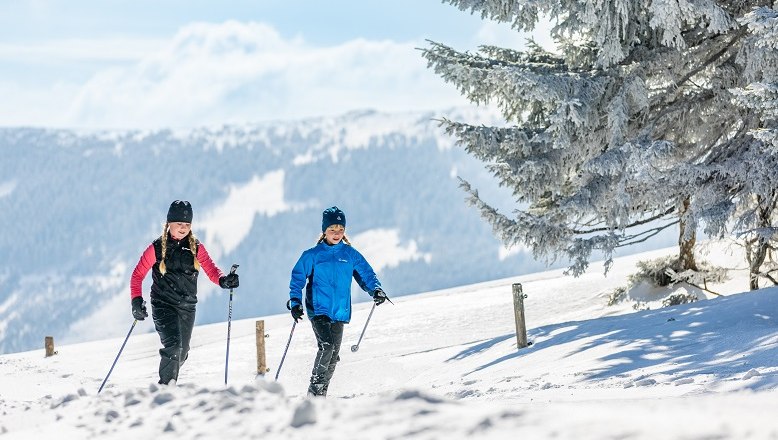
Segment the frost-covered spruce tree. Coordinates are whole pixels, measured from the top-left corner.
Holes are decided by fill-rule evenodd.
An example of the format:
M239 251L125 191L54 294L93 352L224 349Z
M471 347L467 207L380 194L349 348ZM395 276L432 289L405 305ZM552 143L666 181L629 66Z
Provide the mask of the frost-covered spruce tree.
M747 34L738 58L739 65L743 66L743 80L748 86L734 89L735 103L745 109L753 117L758 119L754 127L750 127L748 134L753 136L753 140L741 146L741 150L727 158L722 179L724 188L730 190L732 207L737 210L735 230L745 231L747 258L750 270L750 289L757 289L760 276L766 278L776 285L778 281L768 273L777 269L774 260L768 270L763 270L763 264L773 249L772 241L775 234L774 222L777 215L778 196L778 14L772 1L769 7L761 6L746 14L739 22L746 27Z
M570 259L574 276L584 271L594 250L600 250L609 261L614 249L647 239L667 227L679 224L680 270L697 269L693 251L697 226L703 221L709 234L721 234L760 203L754 185L745 185L747 167L730 168L763 144L753 134L765 123L760 110L735 102L736 91L763 77L775 65L772 48L758 49L753 8L762 7L764 17L772 1L661 0L445 0L464 10L479 12L485 18L511 23L517 31L531 31L543 15L555 22L550 32L559 47L553 54L531 43L525 52L483 45L477 53L462 52L433 41L423 54L432 68L476 104L496 102L511 125L507 128L476 126L444 119L443 125L475 156L484 161L502 184L512 189L520 208L511 216L497 212L466 182L462 182L471 199L507 245L526 244L537 257ZM758 51L762 70L747 66Z

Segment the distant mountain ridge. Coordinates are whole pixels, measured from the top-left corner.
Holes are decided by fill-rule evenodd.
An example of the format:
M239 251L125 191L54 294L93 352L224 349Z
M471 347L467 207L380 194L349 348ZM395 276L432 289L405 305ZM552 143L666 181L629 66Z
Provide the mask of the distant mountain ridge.
M441 131L435 119L443 117L495 125L498 117L488 112L454 109L437 113L386 114L370 111L296 121L185 130L92 132L29 128L0 128L0 250L0 353L39 348L46 334L74 342L122 334L130 324L128 278L144 248L161 233L167 207L174 199L188 199L194 206L193 229L223 270L233 263L240 263L241 286L236 292L234 319L284 312L290 271L301 252L313 245L320 231L321 210L336 204L348 215L347 235L377 269L388 294L397 296L537 271L545 266L522 253L506 253L476 211L466 205L456 177L462 176L483 191L493 191L495 201L510 204L510 194L499 190L480 162L469 156ZM202 275L197 320L199 324L226 320L225 297ZM366 300L368 296L355 292L355 300ZM148 299L148 278L144 284L144 296Z

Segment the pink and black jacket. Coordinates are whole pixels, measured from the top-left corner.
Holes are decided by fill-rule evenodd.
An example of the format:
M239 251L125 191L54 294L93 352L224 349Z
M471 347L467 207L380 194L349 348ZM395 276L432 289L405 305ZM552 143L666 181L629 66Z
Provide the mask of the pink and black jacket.
M168 236L165 260L166 271L164 275L160 272L159 265L162 254L162 242L161 238L156 239L143 253L132 274L130 284L131 298L142 297L142 282L150 269L152 270L151 302L158 301L175 306L193 305L197 303L197 279L199 272L194 265L194 256L189 248L189 239L175 240ZM215 264L210 257L204 245L195 239L197 248L196 253L198 262L210 280L218 285L223 273Z

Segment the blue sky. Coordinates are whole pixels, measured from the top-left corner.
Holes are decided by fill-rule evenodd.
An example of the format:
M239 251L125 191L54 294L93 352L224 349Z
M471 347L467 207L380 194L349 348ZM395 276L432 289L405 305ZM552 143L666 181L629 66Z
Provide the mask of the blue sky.
M456 90L428 70L417 48L426 46L425 39L439 41L464 50L474 50L480 43L519 48L527 38L505 25L494 23L435 0L357 1L349 0L329 2L290 0L253 1L111 0L95 1L35 0L0 3L0 96L4 97L0 112L0 126L34 126L80 128L175 128L328 115L369 108L384 111L407 111L439 109L466 103Z
M301 34L308 40L323 44L338 43L360 37L401 41L424 38L440 38L458 44L469 43L469 38L484 24L480 18L436 0L395 0L391 2L343 0L332 2L317 2L313 0L192 1L172 0L162 2L145 0L125 1L110 0L96 1L55 1L33 0L25 2L6 2L0 6L0 23L7 34L4 39L17 42L42 41L53 38L96 37L115 35L134 35L146 37L169 37L180 27L194 21L217 22L231 20L265 22L271 24L286 38Z

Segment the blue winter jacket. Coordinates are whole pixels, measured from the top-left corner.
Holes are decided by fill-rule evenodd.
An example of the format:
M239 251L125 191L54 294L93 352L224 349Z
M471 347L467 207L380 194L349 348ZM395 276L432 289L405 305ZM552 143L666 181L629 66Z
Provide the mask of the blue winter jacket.
M312 248L304 251L292 270L290 285L290 305L302 304L302 292L305 287L305 307L309 318L322 315L328 316L332 321L349 323L351 316L351 283L352 275L362 289L372 296L376 289L382 287L371 266L357 250L341 241L333 246L322 242Z

